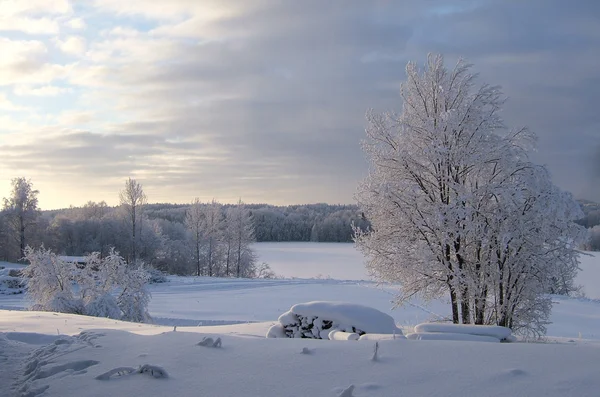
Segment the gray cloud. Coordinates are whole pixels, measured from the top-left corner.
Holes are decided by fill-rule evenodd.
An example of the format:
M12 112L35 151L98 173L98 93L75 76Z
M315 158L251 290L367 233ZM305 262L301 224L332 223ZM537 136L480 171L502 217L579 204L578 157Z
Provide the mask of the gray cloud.
M595 1L578 1L568 4L558 0L507 1L495 0L461 0L442 7L435 1L336 1L228 2L233 11L204 21L192 1L170 1L169 18L161 19L156 9L144 10L143 2L127 4L129 35L86 37L89 53L70 69L67 80L83 96L72 114L89 114L88 132L71 132L58 140L38 140L15 147L0 143L0 154L8 154L6 163L10 170L52 170L44 178L67 176L79 180L96 180L99 185L119 191L122 179L132 174L148 187L151 201L188 201L193 197L284 203L325 201L351 203L356 184L368 171L359 144L364 135L366 109L401 110L398 91L408 59L423 63L429 51L445 53L449 64L462 55L475 64L483 82L502 85L509 97L504 114L509 126L529 125L540 137L536 160L547 163L558 185L592 199L590 163L597 141L600 122L594 99L600 94L600 52L600 5ZM98 9L104 30L121 5L115 1L109 9ZM148 20L152 21L151 33L143 32ZM93 19L87 18L88 31L94 31ZM112 197L85 197L115 201Z

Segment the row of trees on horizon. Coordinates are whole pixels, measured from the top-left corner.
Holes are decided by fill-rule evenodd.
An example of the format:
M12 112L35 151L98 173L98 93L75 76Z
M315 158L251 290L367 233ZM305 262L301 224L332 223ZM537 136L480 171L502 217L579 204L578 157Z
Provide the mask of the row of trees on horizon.
M38 206L38 191L26 177L12 179L11 195L5 198L0 216L0 260L16 261L23 257L26 246L38 247L42 245L61 255L82 256L96 252L105 257L113 247L130 263L142 261L168 273L231 277L247 277L262 276L269 268L257 264L257 258L251 246L253 242L278 241L352 242L352 224L366 229L369 225L356 206L319 204L287 206L274 206L263 204L244 204L241 200L235 205L224 205L214 201L203 204L197 197L191 204L149 204L141 184L130 178L119 193L120 205L112 207L103 202L89 201L85 206L58 210L41 211Z

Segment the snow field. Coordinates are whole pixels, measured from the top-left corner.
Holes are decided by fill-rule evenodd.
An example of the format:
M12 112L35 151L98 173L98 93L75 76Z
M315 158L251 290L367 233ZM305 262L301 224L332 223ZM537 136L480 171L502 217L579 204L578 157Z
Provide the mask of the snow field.
M581 285L583 288L583 292L588 299L600 300L600 252L586 252L580 256L580 268L581 270L575 278L575 284Z
M252 244L258 256L258 263L264 262L269 264L276 275L288 278L330 278L338 280L370 280L364 264L364 256L354 248L353 243L316 243L294 242L265 242Z
M229 334L202 333L171 331L150 335L141 335L114 329L92 329L73 336L57 335L53 342L39 334L4 334L0 339L0 351L4 354L20 353L22 358L12 357L26 371L19 371L11 383L12 391L30 395L57 396L141 395L146 396L259 396L264 397L337 396L354 384L353 397L431 396L520 396L542 395L546 397L581 396L595 396L600 385L595 364L600 360L600 345L590 348L570 344L475 344L447 341L433 341L422 343L379 341L378 360L373 362L373 341L331 343L319 340L246 338ZM222 338L222 348L207 348L197 345L205 337ZM154 376L163 370L167 377Z
M318 299L362 304L381 310L407 329L425 321L439 321L449 313L448 303L443 299L427 303L416 300L391 311L392 285L381 289L373 283L322 279L246 280L170 277L170 283L150 286L153 296L149 310L157 324L138 324L100 318L45 312L0 310L0 396L85 396L126 395L155 396L169 395L192 396L340 396L353 385L350 395L355 397L440 396L597 396L600 385L596 365L600 360L600 303L591 293L599 284L600 255L582 265L580 280L589 299L553 296L552 324L548 327L548 343L536 344L473 343L462 341L434 340L397 343L390 334L365 334L357 341L330 342L306 339L265 339L265 335L278 317L296 303ZM0 308L23 308L28 304L22 295L0 295ZM338 261L331 255L326 266L342 269L348 265L343 254ZM197 345L206 338L223 341L220 349ZM379 342L378 359L372 362L374 343ZM336 249L354 250L351 244L336 244ZM155 371L164 371L169 378L154 378ZM106 381L94 378L115 370ZM293 248L289 257L298 255L298 248ZM452 332L462 339L466 335Z

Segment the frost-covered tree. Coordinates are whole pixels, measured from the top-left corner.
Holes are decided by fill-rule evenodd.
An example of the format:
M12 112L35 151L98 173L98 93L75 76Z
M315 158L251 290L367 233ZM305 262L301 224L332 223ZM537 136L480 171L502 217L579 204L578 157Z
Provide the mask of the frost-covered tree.
M222 239L222 225L223 219L222 206L214 200L212 202L203 206L202 226L203 238L205 242L205 255L207 268L209 278L218 274L218 269L220 250L220 246Z
M185 224L191 234L191 238L193 245L193 255L196 268L196 276L201 276L202 266L201 252L203 241L203 218L204 214L202 204L198 198L195 198L190 207L186 213Z
M254 224L249 212L246 208L243 202L239 200L237 205L230 207L227 212L224 235L227 242L227 275L229 275L229 268L231 263L236 277L250 277L254 272L256 256L251 247L251 243L255 242L254 233Z
M202 204L198 198L196 198L186 213L185 223L191 234L191 238L194 254L194 259L196 266L196 275L200 275L203 272L210 277L220 275L221 269L223 234L223 220L222 205L214 200L210 203Z
M119 192L120 204L125 212L127 221L130 227L131 233L130 239L131 243L131 250L130 254L131 262L135 264L137 260L137 245L140 234L141 236L142 218L142 214L143 206L147 203L147 198L143 190L142 185L132 178L128 178L125 184L125 188Z
M574 243L581 237L581 229L572 222L582 214L570 195L559 191L551 182L546 170L529 162L527 153L535 138L527 129L508 131L499 115L504 100L498 87L483 85L477 87L469 65L460 60L452 71L444 68L442 55L430 55L425 70L420 70L413 62L406 65L407 79L400 88L404 106L400 115L368 112L367 140L363 145L371 164L370 174L359 187L356 200L373 227L368 231L356 229L356 244L368 258L367 268L379 279L400 283L402 287L398 299L400 303L418 294L428 298L449 294L453 323L491 323L541 332L549 314L550 303L544 296L551 279L560 275L567 286L572 280L578 264Z
M37 196L39 191L34 189L31 181L22 176L11 180L12 189L9 197L4 199L3 209L5 217L13 235L19 243L19 253L21 257L25 256L25 249L27 244L26 237L28 231L35 223L40 213L38 206L38 200Z

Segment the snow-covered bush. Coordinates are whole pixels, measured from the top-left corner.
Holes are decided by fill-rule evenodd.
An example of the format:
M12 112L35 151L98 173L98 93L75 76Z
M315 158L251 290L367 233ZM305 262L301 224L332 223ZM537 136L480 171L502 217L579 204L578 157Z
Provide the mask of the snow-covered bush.
M75 265L65 261L60 258L50 250L46 250L43 246L37 251L27 245L24 257L30 264L22 272L27 284L27 294L33 305L31 309L45 311L58 311L66 313L81 313L79 310L81 305L74 302L78 300L74 295L72 285L73 274L76 269Z
M165 273L157 269L153 268L146 269L149 277L149 283L151 284L168 282L168 279Z
M146 287L149 277L147 272L141 266L136 269L128 269L121 285L122 289L117 299L118 305L123 313L122 319L135 322L149 322L151 319L147 309L151 296Z
M356 304L341 302L314 301L306 303L297 304L278 318L279 324L275 324L267 333L268 338L286 337L295 338L329 339L330 332L334 330L361 335L368 333L393 334L402 335L402 331L397 328L392 317L373 308Z
M105 258L100 258L100 253L92 253L86 257L86 266L80 270L74 263L67 262L43 247L36 251L27 246L25 259L31 264L22 271L27 281L27 293L32 302L31 309L36 310L81 314L140 322L146 322L150 320L147 308L150 299L150 295L146 288L150 276L143 266L129 265L113 248ZM79 288L72 288L75 284Z
M89 316L112 318L116 319L121 318L121 310L119 306L115 297L109 293L104 294L89 300L89 303L85 307L85 314Z
M101 312L114 314L119 311L123 313L117 318L128 321L141 322L148 322L150 318L147 309L151 294L147 291L146 286L150 278L148 272L141 265L128 265L123 258L112 248L109 253L104 259L100 259L98 253L91 254L86 258L88 266L80 272L82 288L86 305L92 305L93 309ZM106 294L116 294L116 298L112 300L108 298ZM95 268L99 271L91 270Z
M255 278L266 279L273 279L277 278L277 276L273 270L271 269L270 265L264 262L262 263L256 267L255 274Z
M86 310L83 301L78 297L68 291L58 291L53 295L52 295L48 301L43 303L33 305L32 310L39 311L47 311L76 314L85 314Z
M21 273L18 269L8 269L0 265L0 294L20 294L24 292L26 285Z

